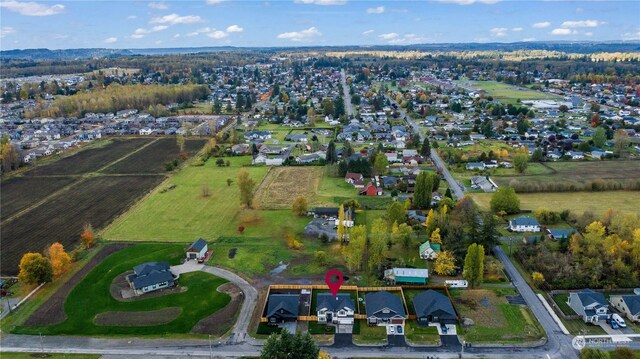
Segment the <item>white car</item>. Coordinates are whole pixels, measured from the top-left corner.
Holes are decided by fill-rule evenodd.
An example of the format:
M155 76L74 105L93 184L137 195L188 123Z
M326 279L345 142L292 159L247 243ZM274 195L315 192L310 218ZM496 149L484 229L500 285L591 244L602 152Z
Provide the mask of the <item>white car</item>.
M626 327L626 324L621 316L617 314L613 314L611 318L611 319L617 323L619 327L624 328Z
M391 334L395 334L395 327L393 326L389 326L389 333Z

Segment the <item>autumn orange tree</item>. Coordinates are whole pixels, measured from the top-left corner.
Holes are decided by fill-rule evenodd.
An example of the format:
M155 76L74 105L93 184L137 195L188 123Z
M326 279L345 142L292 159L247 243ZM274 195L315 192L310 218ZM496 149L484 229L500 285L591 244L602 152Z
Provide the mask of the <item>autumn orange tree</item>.
M90 248L94 243L94 236L92 227L90 224L86 224L84 227L83 233L81 235L81 242L84 248Z
M58 277L68 271L71 265L71 259L70 255L66 252L63 245L58 242L54 242L48 249L47 252L53 271L53 276Z

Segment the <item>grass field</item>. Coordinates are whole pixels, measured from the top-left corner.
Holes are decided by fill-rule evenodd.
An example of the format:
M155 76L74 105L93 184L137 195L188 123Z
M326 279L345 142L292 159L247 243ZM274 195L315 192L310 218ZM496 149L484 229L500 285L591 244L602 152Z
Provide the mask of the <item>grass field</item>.
M20 326L15 329L15 333L55 335L59 334L92 335L134 335L188 334L197 322L219 310L229 303L231 297L213 290L227 281L203 272L194 272L181 275L179 285L186 288L186 291L150 298L144 298L127 302L121 302L112 297L110 290L113 279L138 264L149 261L168 261L172 264L180 263L183 253L184 245L152 244L142 244L126 248L108 257L90 272L72 291L65 302L65 311L68 318L63 323L47 326ZM97 326L94 321L97 314L113 311L121 311L134 313L159 310L170 307L180 307L181 311L178 317L169 323L152 326Z
M157 189L147 198L139 203L105 230L103 234L104 238L112 240L180 242L189 242L199 237L211 240L220 236L228 236L237 234L237 227L241 220L241 212L238 187L236 183L238 173L242 166L250 164L251 157L229 157L230 167L217 167L214 159L207 161L204 166L197 167L187 166ZM268 167L245 167L246 170L257 184L261 183L268 170ZM204 184L209 186L211 196L204 198L200 195ZM161 190L175 184L175 188L162 193ZM230 179L234 182L228 187L226 180Z
M511 104L516 105L518 99L523 100L539 100L546 99L559 100L561 97L546 93L525 88L494 81L469 81L468 83L478 90L484 90L495 99L499 100L505 104Z
M521 209L534 211L540 208L552 209L556 211L560 211L567 209L573 212L581 214L588 209L597 215L601 215L609 208L613 208L621 212L629 212L640 213L640 206L637 205L640 200L640 192L630 191L609 191L607 192L572 192L550 193L527 193L519 194L521 205ZM491 193L476 193L468 195L485 211L490 209Z
M526 175L521 175L511 174L506 172L498 173L493 177L499 185L507 186L514 179L520 182L531 182L535 183L558 182L580 184L589 181L601 179L604 180L623 180L640 178L640 161L565 161L560 162L548 162L544 164L552 170L550 172L546 167L544 171L531 171L531 167L527 169ZM528 166L532 167L533 163Z
M294 199L299 196L303 196L306 198L313 198L318 191L319 184L323 174L323 167L312 166L314 167L279 167L271 168L266 177L256 191L254 199L259 204L259 208L264 209L291 209Z
M477 290L468 290L461 292L451 292L456 295L454 302L460 316L470 318L474 321L474 325L467 328L462 328L462 334L467 342L475 343L480 342L505 343L535 341L543 337L543 331L530 310L525 306L508 304L506 298L491 290L479 289Z

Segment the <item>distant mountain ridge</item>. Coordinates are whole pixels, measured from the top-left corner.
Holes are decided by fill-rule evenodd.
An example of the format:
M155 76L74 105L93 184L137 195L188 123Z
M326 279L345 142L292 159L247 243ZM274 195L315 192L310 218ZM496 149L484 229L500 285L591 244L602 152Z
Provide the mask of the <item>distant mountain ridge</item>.
M387 45L329 46L281 47L235 47L231 46L211 47L157 48L133 49L122 49L88 48L54 50L44 49L6 50L0 52L0 60L18 60L75 59L120 57L124 56L178 54L225 51L254 51L305 50L328 50L337 51L372 50L403 51L410 50L433 51L504 51L527 50L545 50L572 53L617 52L635 52L640 51L640 41L625 42L621 41L601 42L568 42L525 42L503 43L437 43L396 46Z

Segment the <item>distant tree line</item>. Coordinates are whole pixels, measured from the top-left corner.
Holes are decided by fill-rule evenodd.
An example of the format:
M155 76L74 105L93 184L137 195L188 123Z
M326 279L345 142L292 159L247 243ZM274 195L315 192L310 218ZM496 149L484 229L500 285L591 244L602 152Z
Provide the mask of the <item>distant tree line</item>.
M123 86L114 84L103 90L95 90L66 97L59 97L50 105L41 104L34 110L25 113L26 117L44 117L72 116L81 117L88 112L111 113L126 109L146 110L157 105L166 105L171 103L186 104L196 100L205 100L211 92L206 85L184 85L172 86L150 85L139 85Z

